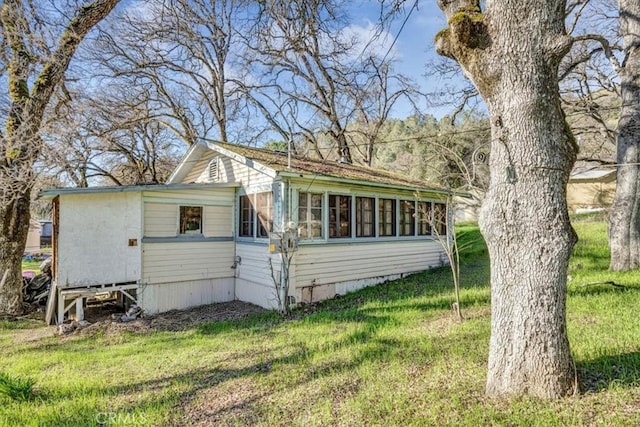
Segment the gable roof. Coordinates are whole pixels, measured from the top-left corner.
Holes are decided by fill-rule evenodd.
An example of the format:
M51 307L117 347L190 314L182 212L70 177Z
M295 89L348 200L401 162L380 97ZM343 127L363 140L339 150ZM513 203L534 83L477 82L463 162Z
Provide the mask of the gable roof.
M201 140L191 148L168 182L172 183L184 178L197 159L208 149L213 150L242 162L255 169L264 170L265 167L273 171L272 175L295 176L311 175L317 177L366 183L395 187L404 187L449 193L446 189L430 185L423 181L388 171L365 166L328 161L315 160L292 155L290 159L287 153L260 148L251 147L219 142Z

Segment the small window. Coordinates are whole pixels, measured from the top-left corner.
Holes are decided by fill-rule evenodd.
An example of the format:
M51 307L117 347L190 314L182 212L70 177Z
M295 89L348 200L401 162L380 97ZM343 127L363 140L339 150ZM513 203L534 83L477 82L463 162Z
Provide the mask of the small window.
M253 237L254 210L249 195L244 195L240 197L239 210L240 210L239 221L240 219L239 229L239 236L244 237Z
M440 203L434 203L434 216L433 214L434 220L433 225L434 229L434 233L437 233L437 235L444 236L447 234L447 213L446 204Z
M379 236L396 236L396 223L395 219L396 217L395 200L391 199L379 199L379 211L378 216L379 232Z
M298 231L301 239L321 238L323 236L322 232L323 212L323 194L319 193L309 193L301 192L299 193L298 212Z
M210 180L217 181L219 180L219 158L220 157L216 156L209 162L208 169L208 176Z
M375 230L374 226L375 220L374 216L375 214L375 198L360 197L356 197L356 237L375 237Z
M180 206L180 229L179 231L181 235L187 235L202 234L202 207L198 206Z
M273 197L271 192L267 192L263 193L256 194L257 204L257 215L258 223L257 237L266 238L272 230L273 222L273 210L272 201Z
M431 202L418 202L418 235L432 235L431 227L432 221Z
M400 202L400 236L415 236L415 205L414 201L402 200Z
M351 237L351 196L331 195L329 197L329 238L340 238Z

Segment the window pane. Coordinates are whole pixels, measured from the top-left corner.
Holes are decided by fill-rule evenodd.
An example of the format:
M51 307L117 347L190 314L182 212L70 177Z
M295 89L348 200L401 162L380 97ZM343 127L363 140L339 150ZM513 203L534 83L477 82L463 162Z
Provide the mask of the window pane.
M374 237L375 233L373 225L374 223L374 214L375 198L356 197L356 237Z
M266 192L264 193L260 193L256 195L257 203L258 229L258 233L257 237L268 237L270 232L272 231L273 220L272 197L272 192Z
M351 225L350 221L351 215L350 211L351 203L351 196L347 196L329 195L329 237L336 238L351 237Z
M253 230L254 212L250 197L248 195L240 196L240 213L239 236L246 237L253 237Z
M432 221L431 214L431 202L418 202L418 235L431 235L431 225Z
M322 210L323 194L299 192L298 230L300 238L307 238L322 237Z
M202 234L202 207L188 206L180 206L180 234Z
M379 217L378 221L379 225L379 236L395 236L395 200L389 199L379 199Z
M415 235L415 205L413 201L402 200L400 203L400 236L411 236Z

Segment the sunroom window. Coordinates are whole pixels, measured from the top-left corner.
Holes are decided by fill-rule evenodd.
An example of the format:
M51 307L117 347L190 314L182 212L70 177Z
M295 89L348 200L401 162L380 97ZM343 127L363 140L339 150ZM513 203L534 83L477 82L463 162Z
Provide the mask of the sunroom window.
M271 192L266 192L252 195L244 195L240 196L239 205L239 230L238 235L241 237L251 237L266 238L272 230L273 222L273 196Z
M253 237L254 212L253 205L249 195L244 195L240 196L239 205L239 221L240 219L239 228L239 236L244 237Z
M375 230L374 226L375 216L375 198L363 197L356 197L356 237L375 237Z
M342 238L351 237L351 196L337 195L329 195L329 238Z
M414 201L404 200L400 200L400 236L415 236L415 205Z
M432 224L432 215L431 202L418 202L418 235L432 235L432 230L431 228Z
M322 238L323 208L323 194L319 193L315 193L299 192L298 211L298 227L299 237L302 239Z
M271 192L266 192L264 193L260 193L256 195L257 205L258 228L257 233L257 237L269 237L269 233L272 231L273 221L273 210L272 201L273 197Z
M380 198L379 201L379 209L378 218L379 230L378 232L380 237L389 236L396 236L396 218L395 199L384 199Z

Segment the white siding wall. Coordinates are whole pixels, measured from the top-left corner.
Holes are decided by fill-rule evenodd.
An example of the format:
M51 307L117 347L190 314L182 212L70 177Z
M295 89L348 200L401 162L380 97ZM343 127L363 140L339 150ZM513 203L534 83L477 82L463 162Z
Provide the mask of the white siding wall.
M204 206L204 233L205 237L232 237L234 232L233 223L234 217L233 206Z
M233 277L233 270L229 267L233 264L234 252L234 242L202 241L188 242L182 241L180 242L158 243L144 243L143 258L144 271L142 279L144 283L152 284L229 277Z
M121 193L73 194L60 196L60 205L57 262L58 268L58 287L84 286L125 282L139 280L141 271L141 201L139 192L119 192ZM128 246L129 239L136 239L137 246Z
M155 203L145 202L144 207L144 237L169 237L178 235L178 225L179 205L171 203ZM204 206L203 213L203 233L205 237L233 237L233 206ZM193 205L200 205L197 201Z
M236 274L236 298L242 301L250 302L257 305L267 308L277 308L277 303L275 289L269 266L269 259L272 259L276 277L279 277L280 265L280 260L279 256L270 254L266 245L250 244L245 244L238 242L236 248L237 255L241 257L241 264L238 266Z
M177 232L178 216L178 206L174 204L162 203L153 203L145 202L144 207L144 237L160 237L175 236Z
M191 307L218 302L226 302L234 300L234 278L223 278L221 279L215 279L148 285L142 284L139 288L138 295L138 299L146 314L153 314L167 311L175 309L185 309Z
M300 245L294 259L295 267L295 286L291 293L297 301L309 299L309 289L302 290L302 288L314 286L313 301L356 290L360 288L400 277L405 274L417 272L441 265L444 258L442 247L437 241L423 239L411 241L393 241L364 243Z
M143 270L139 296L142 305L147 313L155 313L175 309L181 309L216 302L231 301L235 299L234 286L234 270L230 268L234 260L233 226L235 193L235 188L220 188L216 189L199 190L150 192L144 192L144 216L145 220L144 235L150 238L166 238L155 241L151 239L143 243ZM179 205L203 206L203 234L205 238L214 237L230 238L224 241L200 239L180 238L172 239L178 234Z

